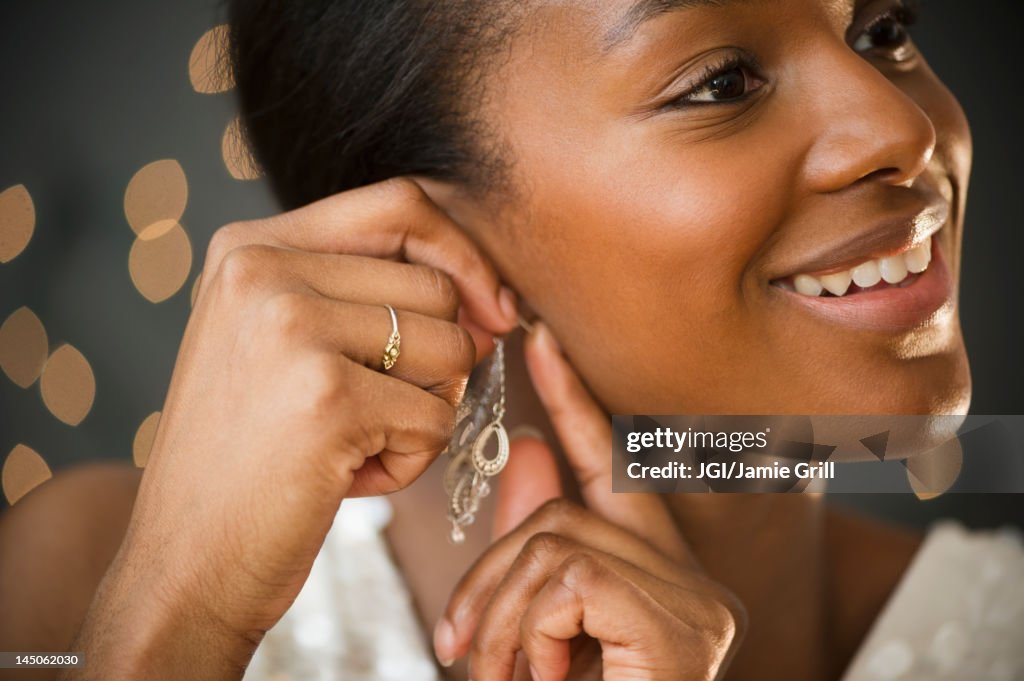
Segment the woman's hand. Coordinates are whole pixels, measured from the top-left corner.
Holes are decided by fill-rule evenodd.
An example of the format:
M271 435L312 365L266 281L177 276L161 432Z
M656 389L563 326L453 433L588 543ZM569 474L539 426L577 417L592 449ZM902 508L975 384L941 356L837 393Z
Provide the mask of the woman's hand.
M507 332L515 323L515 301L477 247L411 180L400 179L354 190L278 217L223 227L211 241L196 304L181 346L168 396L125 540L95 599L78 645L85 645L91 669L104 669L104 678L118 678L115 669L140 678L237 678L263 633L281 617L301 588L344 496L389 493L411 483L446 446L466 380L479 352L466 326L491 334ZM381 372L382 353L393 326L385 303L395 307L402 339L400 357L391 371Z
M527 361L535 386L550 415L580 487L585 509L561 498L550 500L494 543L461 580L434 635L437 656L446 662L467 654L474 681L504 681L514 678L518 655L525 656L533 681L560 681L567 678L602 678L607 681L706 680L722 676L745 628L745 610L728 591L702 574L659 496L647 494L611 494L611 434L609 422L565 361L548 329L540 323L527 342ZM557 474L546 448L534 441L517 446L502 477L497 530L503 531L551 489L551 476ZM585 641L599 643L601 662L597 669L586 669Z

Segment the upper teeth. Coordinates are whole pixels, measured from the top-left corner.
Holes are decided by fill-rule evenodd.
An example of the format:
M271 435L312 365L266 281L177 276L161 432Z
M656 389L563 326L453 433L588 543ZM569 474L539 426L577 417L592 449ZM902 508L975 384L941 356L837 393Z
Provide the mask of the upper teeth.
M861 288L869 288L878 284L883 280L890 284L899 284L911 274L920 274L926 270L932 259L932 239L930 237L919 245L901 254L868 261L848 270L817 276L801 274L794 277L793 286L799 294L816 298L826 291L838 297L844 296L849 290L852 283Z

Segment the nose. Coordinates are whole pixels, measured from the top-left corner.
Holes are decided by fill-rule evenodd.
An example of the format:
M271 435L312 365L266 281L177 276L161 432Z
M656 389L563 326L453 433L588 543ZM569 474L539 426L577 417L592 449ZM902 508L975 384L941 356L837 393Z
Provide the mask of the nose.
M895 186L909 186L927 168L936 147L936 130L930 118L918 104L875 66L844 44L831 46L815 60L813 81L820 87L803 89L809 94L804 108L806 128L814 134L803 165L811 190L821 193L835 192L861 181L874 180Z

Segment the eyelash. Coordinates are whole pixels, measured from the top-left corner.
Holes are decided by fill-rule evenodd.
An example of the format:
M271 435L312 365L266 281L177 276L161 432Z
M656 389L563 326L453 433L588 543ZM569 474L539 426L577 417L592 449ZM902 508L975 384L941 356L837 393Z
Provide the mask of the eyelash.
M890 17L895 19L905 27L913 26L918 20L920 13L920 5L919 0L899 0L887 11L869 23L867 28L870 28L882 20Z
M735 104L744 101L761 87L751 87L751 83L760 80L756 74L758 67L752 58L742 55L734 54L726 57L716 63L709 64L704 67L694 86L690 87L683 93L672 99L665 107L672 109L710 105ZM742 71L749 90L739 97L717 102L700 102L692 101L695 96L705 90L716 78L735 70Z
M700 106L737 104L745 101L759 90L764 81L752 88L751 83L761 80L757 75L759 67L750 56L733 54L714 64L707 65L703 70L695 85L673 99L665 105L665 109L677 109ZM694 97L706 89L716 78L734 70L740 70L743 74L749 89L741 96L727 100L707 102L693 101ZM896 20L905 30L917 23L919 15L918 0L901 0L897 4L868 23L861 32L857 40L884 21L890 19ZM902 49L905 44L896 48Z
M870 31L878 27L887 20L895 21L902 29L907 39L901 44L889 49L883 47L875 48L870 46L862 52L868 55L871 51L896 53L900 50L905 48L909 42L909 29L917 22L919 15L919 4L917 0L901 0L885 12L872 19L860 32L853 44L855 48L862 39L868 36ZM907 57L890 56L891 61L903 61Z

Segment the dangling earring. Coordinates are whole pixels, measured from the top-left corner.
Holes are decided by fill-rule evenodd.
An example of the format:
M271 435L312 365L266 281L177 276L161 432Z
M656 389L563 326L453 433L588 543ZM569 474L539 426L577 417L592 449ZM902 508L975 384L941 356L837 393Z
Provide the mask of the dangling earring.
M499 474L506 465L509 455L509 436L502 422L505 411L505 378L504 339L496 339L494 352L487 362L475 371L470 383L475 385L474 379L480 378L479 388L473 385L467 390L458 410L454 434L445 452L450 457L445 470L444 483L449 498L448 517L452 525L449 539L455 544L461 544L465 539L465 528L474 522L482 499L490 493L489 479ZM493 458L488 458L487 449L492 439L496 440L497 450Z

